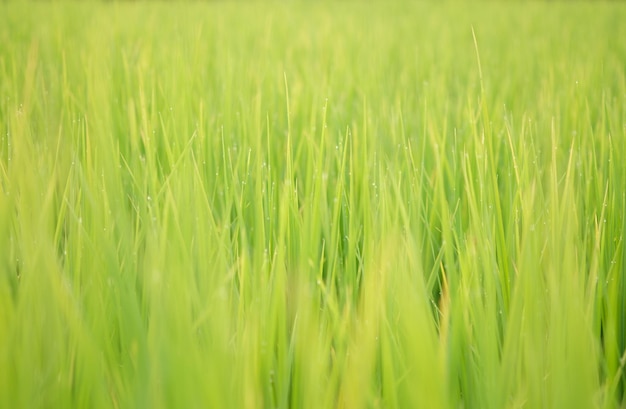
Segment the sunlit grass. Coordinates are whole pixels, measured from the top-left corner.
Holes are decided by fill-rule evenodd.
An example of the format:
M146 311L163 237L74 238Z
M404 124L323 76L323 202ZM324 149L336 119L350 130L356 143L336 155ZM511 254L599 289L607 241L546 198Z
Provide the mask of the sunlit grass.
M178 408L229 407L617 408L626 405L626 257L623 244L626 219L626 7L619 3L369 4L308 4L141 3L0 3L0 407Z

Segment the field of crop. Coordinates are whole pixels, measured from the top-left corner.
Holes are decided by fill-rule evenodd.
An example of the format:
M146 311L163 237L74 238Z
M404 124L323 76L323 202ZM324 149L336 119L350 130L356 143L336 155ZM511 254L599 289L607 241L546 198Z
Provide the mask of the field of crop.
M616 3L263 3L26 3L0 2L0 408L618 408L626 406L626 64L626 4Z

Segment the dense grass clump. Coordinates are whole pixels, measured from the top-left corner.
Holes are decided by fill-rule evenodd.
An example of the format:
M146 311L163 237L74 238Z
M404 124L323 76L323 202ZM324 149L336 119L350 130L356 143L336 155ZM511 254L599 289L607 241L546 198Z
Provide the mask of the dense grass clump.
M260 407L347 408L617 408L626 406L626 254L626 7L619 3L389 4L137 3L0 3L0 408L256 408Z

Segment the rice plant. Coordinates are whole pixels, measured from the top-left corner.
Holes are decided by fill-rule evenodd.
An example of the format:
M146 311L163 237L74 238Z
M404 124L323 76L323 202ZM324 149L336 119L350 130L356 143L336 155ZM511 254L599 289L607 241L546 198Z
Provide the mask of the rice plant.
M626 254L626 24L626 6L618 2L283 3L9 2L0 5L0 408L618 408L626 406Z

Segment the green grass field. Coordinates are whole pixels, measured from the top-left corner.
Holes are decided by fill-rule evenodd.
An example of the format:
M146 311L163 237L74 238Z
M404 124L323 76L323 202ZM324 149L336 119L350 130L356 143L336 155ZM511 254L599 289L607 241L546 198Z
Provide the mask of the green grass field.
M356 3L0 3L0 408L625 408L626 399L626 3Z

